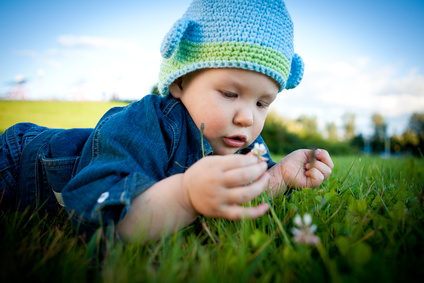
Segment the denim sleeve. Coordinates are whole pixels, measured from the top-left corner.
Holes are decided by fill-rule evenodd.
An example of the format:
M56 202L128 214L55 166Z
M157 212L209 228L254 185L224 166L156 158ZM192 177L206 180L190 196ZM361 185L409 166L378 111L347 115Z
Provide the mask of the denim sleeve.
M160 180L166 178L166 170L168 166L168 159L167 136L162 124L158 119L153 106L138 103L122 109L114 109L105 115L94 130L84 148L75 177L66 185L62 192L64 202L67 210L73 217L74 224L85 229L95 229L100 225L112 222L116 223L125 216L129 209L133 198L147 189Z

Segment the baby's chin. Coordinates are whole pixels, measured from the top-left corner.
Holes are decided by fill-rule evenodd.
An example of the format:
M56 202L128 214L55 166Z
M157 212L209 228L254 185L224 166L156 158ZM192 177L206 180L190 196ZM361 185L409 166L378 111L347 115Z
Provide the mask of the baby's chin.
M239 150L241 149L238 148L219 148L221 149L214 150L214 155L229 155L234 154Z

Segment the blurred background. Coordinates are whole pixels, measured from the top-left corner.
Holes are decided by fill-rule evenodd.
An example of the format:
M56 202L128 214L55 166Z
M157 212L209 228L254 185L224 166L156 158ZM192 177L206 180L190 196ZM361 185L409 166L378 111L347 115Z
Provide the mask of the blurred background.
M272 141L268 143L273 151L284 153L292 148L282 148L281 144L300 146L328 146L334 143L334 152L350 152L354 150L384 154L422 154L424 135L424 39L422 31L424 24L424 0L389 1L285 0L295 26L295 50L305 61L304 79L296 89L282 92L273 105L264 132ZM0 100L5 101L113 101L135 101L152 92L156 83L161 59L159 50L162 39L171 26L184 13L191 0L89 1L46 1L0 0L0 32L2 40L0 47ZM2 119L7 120L6 111L0 108Z

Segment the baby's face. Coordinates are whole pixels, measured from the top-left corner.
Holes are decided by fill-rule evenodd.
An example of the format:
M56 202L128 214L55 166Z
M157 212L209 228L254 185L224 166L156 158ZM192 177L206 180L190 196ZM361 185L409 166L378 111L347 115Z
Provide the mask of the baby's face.
M205 126L204 135L216 154L222 155L231 154L250 145L259 135L262 130L270 104L275 100L279 87L277 83L266 75L248 70L227 68L229 69L207 69L190 74L182 79L181 86L178 91L171 92L174 97L180 98L190 114L196 125L200 129L202 122Z

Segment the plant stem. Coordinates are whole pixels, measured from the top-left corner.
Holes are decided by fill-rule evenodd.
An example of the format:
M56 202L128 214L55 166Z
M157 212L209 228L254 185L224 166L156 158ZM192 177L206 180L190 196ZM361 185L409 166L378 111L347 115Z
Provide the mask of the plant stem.
M287 234L282 225L280 220L278 218L272 206L270 206L270 211L273 217L275 222L276 222L278 227L280 230L287 245L293 250L293 247Z

